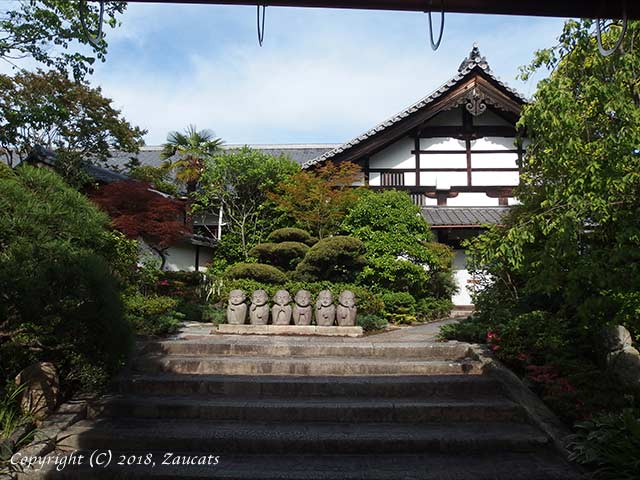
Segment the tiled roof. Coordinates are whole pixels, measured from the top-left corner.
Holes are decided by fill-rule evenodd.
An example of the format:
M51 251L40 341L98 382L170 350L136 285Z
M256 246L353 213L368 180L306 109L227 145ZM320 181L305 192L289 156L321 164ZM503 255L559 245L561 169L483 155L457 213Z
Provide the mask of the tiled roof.
M301 165L337 147L337 144L258 144L254 145L236 144L226 144L221 147L226 151L232 151L239 150L245 146L272 156L286 155L292 160ZM142 165L159 166L165 161L161 157L162 146L146 146L141 148L137 154L114 152L113 157L109 160L109 164L117 168L123 168L132 157L137 159Z
M501 224L503 218L509 210L509 207L459 207L435 206L433 207L422 207L422 214L426 221L433 227L454 226L476 226L496 224Z
M487 62L485 57L481 56L477 44L474 44L473 48L469 55L461 64L456 75L436 90L427 96L359 136L303 164L303 168L307 168L333 157L352 148L366 140L376 135L434 102L436 100L440 98L458 84L470 73L477 68L482 71L496 83L507 91L523 103L528 103L527 99L515 90L510 87L493 74Z

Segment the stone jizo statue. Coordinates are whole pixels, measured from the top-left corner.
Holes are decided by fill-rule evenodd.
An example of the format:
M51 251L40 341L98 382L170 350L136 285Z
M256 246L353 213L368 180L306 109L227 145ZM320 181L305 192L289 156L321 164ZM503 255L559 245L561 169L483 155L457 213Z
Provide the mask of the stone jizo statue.
M227 323L233 325L245 324L247 309L246 296L243 290L232 290L229 295L229 301L227 311Z
M251 298L250 315L250 323L253 325L268 325L269 315L268 294L263 290L255 290Z
M272 323L275 325L290 325L292 313L291 300L289 292L285 290L278 290L273 298L274 304L272 308Z
M294 299L293 314L293 320L295 325L311 325L312 318L311 295L309 291L303 290L299 290L296 294Z
M356 326L356 319L357 309L355 303L355 294L347 289L340 294L338 301L338 305L336 309L337 317L337 322L339 326Z
M315 310L316 322L318 326L333 326L335 319L336 306L333 303L332 293L328 290L324 290L319 293L316 303Z

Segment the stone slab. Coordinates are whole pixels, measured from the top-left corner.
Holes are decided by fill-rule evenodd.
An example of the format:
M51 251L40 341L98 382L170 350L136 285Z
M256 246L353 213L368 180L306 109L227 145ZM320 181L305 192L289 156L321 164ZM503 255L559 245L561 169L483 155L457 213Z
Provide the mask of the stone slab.
M331 336L359 337L363 336L363 328L359 326L352 327L330 326L313 326L291 325L249 325L251 324L240 325L220 324L213 332L221 334L260 335L308 335Z

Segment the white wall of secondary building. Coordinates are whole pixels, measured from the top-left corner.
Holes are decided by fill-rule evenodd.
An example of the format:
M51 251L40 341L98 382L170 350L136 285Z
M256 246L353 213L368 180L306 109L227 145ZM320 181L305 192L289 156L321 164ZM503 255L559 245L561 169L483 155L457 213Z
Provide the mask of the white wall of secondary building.
M453 271L455 281L459 291L451 298L455 306L463 306L472 305L471 293L468 287L473 287L472 277L467 268L467 258L464 250L454 250Z
M170 247L166 253L166 257L165 270L170 271L195 271L196 251L196 246L186 243ZM213 257L212 253L212 249L200 246L199 251L199 270L202 271L206 270L206 265L211 262Z
M486 206L499 206L499 198L492 198L481 192L460 192L456 197L448 198L447 201L447 206L459 207Z

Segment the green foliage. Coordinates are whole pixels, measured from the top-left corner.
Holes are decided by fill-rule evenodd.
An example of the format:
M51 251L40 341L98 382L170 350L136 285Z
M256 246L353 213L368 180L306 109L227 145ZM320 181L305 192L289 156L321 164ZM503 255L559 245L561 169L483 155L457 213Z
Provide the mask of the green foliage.
M285 283L287 279L286 275L276 268L270 265L255 263L239 263L227 270L226 275L229 279L249 279L264 283L279 284Z
M637 454L640 450L640 413L638 409L627 408L620 412L601 415L597 416L590 420L577 425L577 433L570 438L568 446L571 453L570 459L588 467L594 470L593 477L598 480L628 480L637 479L640 471L640 458Z
M368 314L363 315L357 315L357 324L362 327L365 332L372 332L376 331L383 330L387 327L388 323L384 317L376 315Z
M202 311L202 321L206 321L210 322L214 325L218 325L226 322L226 310L220 308L216 308L211 305L204 305Z
M416 306L417 318L421 321L431 321L447 317L453 308L453 303L450 298L443 298L425 297L418 300Z
M316 238L311 236L307 231L297 228L286 227L272 231L267 240L274 243L291 242L298 242L303 243L309 246L313 246L319 240Z
M81 78L92 71L96 58L104 62L108 43L103 37L95 46L89 42L80 20L79 3L71 0L38 0L26 2L14 2L10 7L4 8L0 20L0 58L11 63L17 58L28 57L46 67L62 71L71 71L76 78ZM105 4L104 23L114 29L119 25L118 17L123 13L126 7L126 2L110 2ZM85 21L88 29L93 32L97 31L99 20L97 6L87 6Z
M177 311L178 300L169 297L154 295L147 296L137 293L123 296L126 314L126 318L132 326L137 334L144 335L161 335L175 332L179 327L181 322L184 318L184 314Z
M463 319L456 323L442 325L438 335L440 340L455 340L472 343L483 343L486 341L487 333L491 330L484 321L479 321L477 317L471 315L470 317Z
M386 318L390 321L396 323L413 323L416 319L416 300L412 295L406 292L387 292L382 295L382 299L384 303L384 310Z
M157 167L149 165L140 165L139 161L134 164L129 166L128 176L133 179L152 185L157 190L173 196L178 196L179 193L177 185L173 181L171 175L171 165L167 164L161 165Z
M342 230L362 240L366 247L367 266L363 269L358 282L378 290L406 291L417 297L427 295L449 297L453 290L453 282L451 278L451 268L452 254L450 249L443 245L432 243L433 236L428 225L421 215L419 207L415 206L407 192L388 190L381 192L366 191L361 196L342 223Z
M200 178L200 190L194 193L195 202L194 212L216 211L222 206L228 223L226 235L231 237L233 242L237 242L241 256L240 260L246 260L250 249L262 240L263 233L271 231L276 227L280 216L271 202L267 201L268 194L280 183L299 171L299 165L284 156L275 157L245 147L238 151L229 151L207 160Z
M336 236L323 239L310 248L303 260L298 265L293 276L296 280L312 282L326 280L334 282L352 282L364 266L366 262L363 254L365 250L364 244L356 238L345 236Z
M336 164L332 162L324 162L318 167L297 172L290 179L280 182L275 190L268 197L277 205L278 209L294 219L301 226L321 238L337 233L341 222L347 212L356 201L361 191L353 187L354 183L362 179L361 166L351 162L341 162Z
M1 334L0 351L2 378L12 378L23 368L35 361L44 360L53 362L59 370L65 389L74 386L86 389L95 389L122 365L130 346L130 329L124 319L117 285L107 261L113 261L117 267L118 248L114 248L114 238L108 229L109 219L83 196L71 188L56 173L23 165L12 175L0 179L0 330Z
M55 150L55 169L71 183L79 187L90 181L84 169L89 162L98 163L105 162L111 155L111 151L137 152L143 142L142 138L146 131L133 126L122 117L120 111L114 108L110 99L104 97L100 88L93 88L86 82L69 80L66 75L55 71L41 72L30 72L22 71L11 77L0 74L0 123L3 127L0 133L0 146L9 160L16 156L22 160L38 145Z
M22 414L20 406L20 397L28 385L24 384L17 387L11 383L0 398L0 472L5 473L15 471L15 466L11 464L11 458L13 454L31 442L34 435L33 425L29 417Z
M259 262L269 264L279 268L285 271L293 270L302 260L310 248L303 243L291 241L286 241L279 243L262 243L257 245L249 251L250 256L257 258Z
M468 252L472 269L481 286L474 300L477 312L473 321L479 333L484 328L488 342L497 355L533 383L537 392L566 420L584 419L615 404L622 395L619 386L603 381L607 374L598 368L597 349L593 348L593 340L607 324L622 322L637 337L640 328L640 226L638 222L640 178L640 86L637 73L640 69L640 51L637 46L640 30L640 22L632 21L619 52L605 58L599 54L592 31L593 20L568 20L556 47L537 52L532 63L522 70L526 78L545 65L553 70L550 76L539 83L533 102L525 106L519 125L528 135L531 142L521 163L521 182L515 193L522 204L512 209L503 227L495 227L470 242ZM605 34L605 43L620 32L614 26L612 34Z

